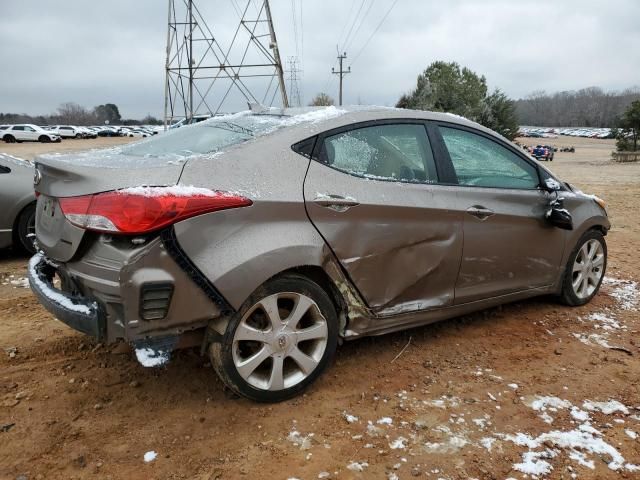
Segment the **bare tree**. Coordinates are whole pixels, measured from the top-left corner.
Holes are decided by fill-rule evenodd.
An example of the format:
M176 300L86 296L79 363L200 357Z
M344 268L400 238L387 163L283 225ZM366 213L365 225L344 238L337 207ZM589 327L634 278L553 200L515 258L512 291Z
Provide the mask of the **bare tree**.
M312 106L331 106L335 104L335 103L334 99L329 96L328 94L324 93L321 92L315 96L309 105Z

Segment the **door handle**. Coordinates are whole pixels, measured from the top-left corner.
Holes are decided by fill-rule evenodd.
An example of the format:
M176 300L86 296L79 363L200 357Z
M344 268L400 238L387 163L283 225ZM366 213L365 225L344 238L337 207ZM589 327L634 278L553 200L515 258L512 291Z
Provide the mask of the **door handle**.
M328 194L319 194L313 201L318 205L326 208L330 208L339 211L345 211L351 207L356 206L360 204L357 200L351 197L343 197L338 195Z
M494 215L494 211L479 205L475 205L470 207L466 210L467 213L477 218L482 221L483 221L490 217L490 216Z

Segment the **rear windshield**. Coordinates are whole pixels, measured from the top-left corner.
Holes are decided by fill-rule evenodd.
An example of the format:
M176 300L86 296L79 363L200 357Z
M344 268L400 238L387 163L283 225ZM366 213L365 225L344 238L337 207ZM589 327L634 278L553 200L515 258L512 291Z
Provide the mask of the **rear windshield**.
M190 156L216 153L223 149L271 132L283 126L285 117L274 115L257 115L237 114L212 119L188 126L184 126L161 134L148 140L122 147L121 152L126 155L145 157L156 157L175 156L186 157Z
M169 130L138 142L112 148L69 154L48 154L38 157L42 159L52 159L56 161L93 167L114 168L139 168L158 167L182 163L191 156L214 156L228 148L271 133L282 128L300 124L311 124L342 115L347 112L333 107L319 109L303 110L297 115L282 115L274 108L273 113L255 114L244 112L217 117L191 125Z

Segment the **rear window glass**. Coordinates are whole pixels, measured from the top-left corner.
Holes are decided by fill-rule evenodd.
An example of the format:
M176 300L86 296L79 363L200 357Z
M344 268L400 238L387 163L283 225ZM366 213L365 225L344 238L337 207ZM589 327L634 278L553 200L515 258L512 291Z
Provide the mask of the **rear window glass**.
M303 124L314 124L343 114L347 112L333 107L304 111L299 114L286 116L277 114L280 110L274 109L273 113L255 114L245 112L217 117L191 125L173 129L131 144L108 149L98 150L70 155L46 155L42 157L89 166L97 166L107 168L139 168L165 166L169 164L179 164L192 156L212 156L228 148L269 134L283 128Z

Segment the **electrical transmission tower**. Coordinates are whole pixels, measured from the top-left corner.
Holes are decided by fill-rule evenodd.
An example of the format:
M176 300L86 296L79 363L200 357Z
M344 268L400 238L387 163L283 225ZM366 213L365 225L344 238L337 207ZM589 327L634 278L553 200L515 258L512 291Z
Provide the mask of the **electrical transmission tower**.
M289 87L288 91L289 95L289 104L293 107L302 107L302 97L300 91L299 84L301 71L298 57L292 56L287 59L289 78Z
M339 105L342 106L343 102L343 80L346 75L352 71L350 66L347 70L343 70L343 60L347 58L346 51L341 55L338 51L339 69L337 72L332 66L332 73L338 75L339 75Z
M191 120L196 115L214 115L243 108L248 104L273 105L279 92L281 107L289 107L282 64L268 0L233 0L231 4L240 18L233 36L224 46L221 39L214 34L194 0L169 0L166 58L165 105L165 126L181 119ZM243 10L238 3L246 3Z

